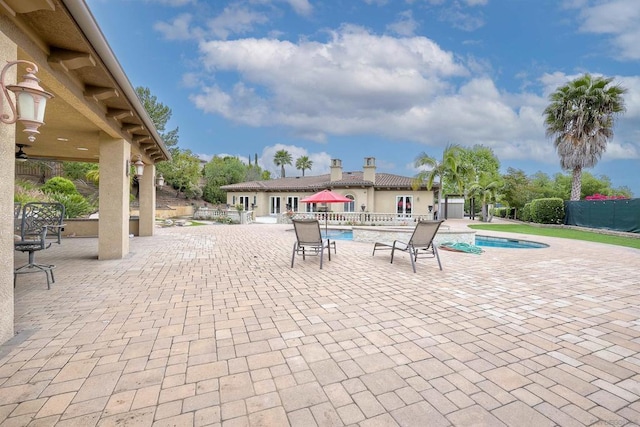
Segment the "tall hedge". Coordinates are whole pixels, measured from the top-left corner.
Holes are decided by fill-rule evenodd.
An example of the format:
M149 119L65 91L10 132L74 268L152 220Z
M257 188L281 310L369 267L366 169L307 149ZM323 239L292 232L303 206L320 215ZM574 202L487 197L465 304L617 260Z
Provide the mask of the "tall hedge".
M534 199L530 204L530 219L532 222L544 224L562 224L564 221L565 212L564 211L564 201L560 198L544 198L540 199Z

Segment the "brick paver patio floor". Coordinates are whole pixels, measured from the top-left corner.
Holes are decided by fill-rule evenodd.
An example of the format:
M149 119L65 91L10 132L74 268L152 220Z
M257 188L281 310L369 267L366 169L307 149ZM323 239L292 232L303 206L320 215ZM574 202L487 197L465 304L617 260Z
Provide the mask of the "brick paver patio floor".
M297 259L293 270L289 265L294 236L290 225L254 224L230 226L218 225L158 229L155 237L131 239L131 253L123 260L97 261L97 239L65 239L61 245L37 254L38 261L57 264L55 285L47 292L44 273L19 276L15 299L15 338L0 347L0 426L9 426L472 426L627 426L640 424L640 250L561 239L521 236L550 244L549 249L486 249L482 256L442 251L443 272L434 260L420 260L415 275L405 253L390 264L388 252L371 257L372 243L338 241L338 253L320 271L318 258ZM16 265L25 259L16 252Z

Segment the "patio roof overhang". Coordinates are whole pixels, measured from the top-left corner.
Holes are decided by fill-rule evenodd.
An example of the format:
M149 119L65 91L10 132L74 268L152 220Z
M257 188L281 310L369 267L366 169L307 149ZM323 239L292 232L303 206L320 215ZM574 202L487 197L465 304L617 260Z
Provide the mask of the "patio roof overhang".
M28 60L37 64L39 69L37 76L46 90L54 94L54 98L48 101L45 117L45 125L41 126L35 142L30 143L18 123L16 130L16 144L29 144L25 150L30 158L95 162L99 161L99 143L102 138L120 138L130 142L133 156L140 155L145 163L151 164L170 159L170 154L137 96L135 91L101 32L84 1L70 0L0 0L0 25L4 34L15 42L18 47L18 59ZM24 63L17 66L18 80L25 72Z

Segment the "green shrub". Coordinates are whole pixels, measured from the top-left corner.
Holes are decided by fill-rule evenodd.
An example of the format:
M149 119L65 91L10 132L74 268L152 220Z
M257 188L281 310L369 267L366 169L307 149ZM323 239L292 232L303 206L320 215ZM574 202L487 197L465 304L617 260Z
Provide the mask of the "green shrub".
M65 206L65 218L75 218L82 217L94 212L97 209L89 201L79 194L73 194L53 193L49 196L55 201L61 203Z
M492 214L495 216L502 218L506 218L508 210L508 208L504 207L500 207L496 208L493 208L492 210Z
M532 204L528 203L524 205L524 206L520 211L520 220L523 221L527 222L531 221L531 205Z
M186 199L198 199L202 197L203 193L202 189L200 187L194 186L190 186L184 190L184 194Z
M227 216L220 216L213 218L214 221L223 224L233 224L233 220L229 217Z
M24 205L25 204L31 202L47 202L51 201L49 197L40 190L38 186L31 181L25 180L16 180L14 187L14 202L18 202Z
M94 163L76 162L63 162L62 166L64 177L70 179L70 180L85 179L87 172L98 167L98 165Z
M59 177L53 177L46 182L41 188L42 191L47 194L60 193L68 195L79 194L75 185L71 180L65 178Z
M541 199L535 199L530 204L530 219L532 222L544 224L562 224L564 221L565 212L564 211L564 201L560 198L545 198Z

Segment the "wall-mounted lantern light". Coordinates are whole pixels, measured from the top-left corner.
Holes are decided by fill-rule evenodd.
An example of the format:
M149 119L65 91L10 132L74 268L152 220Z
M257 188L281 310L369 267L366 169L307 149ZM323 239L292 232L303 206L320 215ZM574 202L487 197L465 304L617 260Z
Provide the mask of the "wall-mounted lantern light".
M145 164L142 161L140 156L138 156L136 162L134 163L135 171L135 175L139 178L141 178L143 176Z
M2 99L0 99L0 120L6 124L12 124L20 121L24 127L24 132L28 134L28 140L32 142L35 141L35 135L39 133L38 128L44 124L44 116L47 100L54 96L50 93L45 91L39 84L39 80L35 75L38 71L37 65L29 61L21 60L9 62L4 66L0 75L0 84L3 94L12 113L12 115L5 114L3 110ZM19 63L24 63L32 66L26 68L27 74L23 75L24 80L14 85L7 85L5 82L5 74L10 67ZM16 100L15 104L9 95L8 90L14 92Z
M161 189L163 188L165 181L164 183L164 178L162 174L163 173L159 173L156 178L156 186L160 188Z

